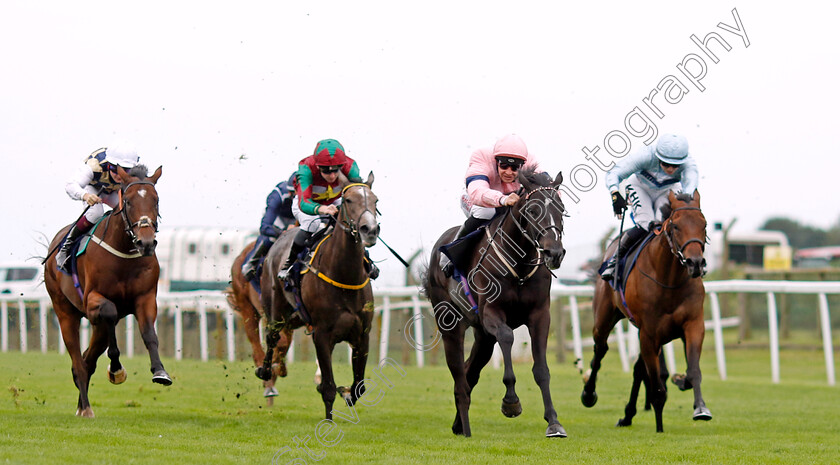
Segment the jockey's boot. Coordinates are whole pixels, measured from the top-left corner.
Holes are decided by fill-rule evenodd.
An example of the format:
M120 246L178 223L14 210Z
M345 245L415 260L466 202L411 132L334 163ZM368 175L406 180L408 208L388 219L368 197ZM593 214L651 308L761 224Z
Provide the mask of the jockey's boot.
M273 243L269 237L261 237L255 246L255 249L252 257L242 266L241 270L243 275L247 281L253 280L256 276L256 272L260 259L265 256Z
M638 226L636 226L624 232L620 239L616 253L609 259L607 266L601 274L601 278L606 281L610 281L613 279L616 266L620 257L626 255L627 252L638 240L647 235L647 231Z
M66 273L70 273L69 266L68 268L72 246L77 239L90 230L93 225L84 215L73 225L56 256L56 260L58 269Z
M380 273L380 270L370 258L369 251L365 248L364 257L364 261L363 259L365 269L371 280L377 279Z
M461 226L456 235L453 242L464 237L465 236L474 231L487 222L488 220L478 218L471 216L469 216L462 226ZM453 274L453 265L450 260L445 254L440 254L440 264L441 268L447 278L451 278Z
M286 280L290 269L297 260L298 255L302 252L307 245L312 234L312 233L301 228L297 233L293 241L287 260L278 274L278 278L282 280Z

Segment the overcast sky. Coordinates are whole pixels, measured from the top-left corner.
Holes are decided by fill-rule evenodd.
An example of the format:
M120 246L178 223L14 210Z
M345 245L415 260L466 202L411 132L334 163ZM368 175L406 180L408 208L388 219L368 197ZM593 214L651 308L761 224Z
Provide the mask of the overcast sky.
M600 163L618 161L605 151L605 137L613 131L625 133L635 150L644 142L625 127L625 117L637 106L659 131L685 134L699 166L702 209L710 223L738 218L737 230L754 229L770 216L784 215L821 228L838 222L838 60L836 26L838 7L828 2L466 2L47 2L6 0L0 7L0 153L6 169L1 200L0 261L25 259L45 252L37 241L78 217L83 207L66 196L63 186L86 155L117 137L134 141L149 168L164 167L160 185L162 227L193 226L258 228L266 196L322 138L338 138L365 173L375 171L383 238L406 257L419 247L430 247L442 231L464 220L457 203L470 152L511 131L521 135L549 173L577 174L578 188L591 183L586 172L597 174L595 187L576 191L579 203L567 196L566 248L570 251L561 271L570 272L597 252L598 237L617 225L601 170L581 150L598 146ZM672 104L651 92L672 75L688 89ZM711 41L717 64L689 39L692 33L702 40L711 32L717 32L731 50ZM387 273L399 272L399 264L378 244L371 253ZM692 53L704 61L706 75L695 86L677 67L685 59L688 74L701 71ZM731 10L736 9L746 38L717 25L738 26ZM631 119L637 131L644 125L640 115ZM644 101L645 97L661 111L661 118ZM620 136L609 139L620 152ZM681 91L672 81L672 97Z

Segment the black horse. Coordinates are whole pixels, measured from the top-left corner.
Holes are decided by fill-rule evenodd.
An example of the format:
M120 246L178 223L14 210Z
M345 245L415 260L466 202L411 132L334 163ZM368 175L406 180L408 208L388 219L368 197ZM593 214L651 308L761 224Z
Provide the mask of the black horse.
M520 201L492 220L475 241L476 245L464 260L452 260L456 266L456 279L448 279L440 269L441 247L454 239L458 228L450 228L436 243L424 282L426 294L433 305L437 323L442 335L447 363L454 380L454 394L457 413L452 428L453 433L470 437L469 409L471 392L478 381L480 372L490 359L496 342L501 346L505 366L503 380L507 390L502 402L502 413L508 417L518 417L522 409L514 388L515 380L511 357L514 329L525 324L529 330L534 361L533 375L541 391L544 405L544 418L548 422L547 437L566 437L566 432L559 422L552 403L549 385L550 376L546 360L546 348L550 322L550 302L551 270L559 267L565 254L562 241L564 207L557 190L563 180L560 172L554 181L546 174L523 168L518 175L522 186ZM474 342L469 358L464 361L464 336L469 325L474 328Z

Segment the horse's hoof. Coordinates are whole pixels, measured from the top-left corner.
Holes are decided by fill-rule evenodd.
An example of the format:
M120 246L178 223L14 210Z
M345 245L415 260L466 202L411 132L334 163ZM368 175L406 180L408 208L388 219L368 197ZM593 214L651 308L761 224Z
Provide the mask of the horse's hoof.
M266 368L262 366L256 368L255 373L256 377L264 381L269 381L271 378L271 370Z
M161 370L153 374L152 381L155 383L167 386L171 385L173 381L165 370Z
M688 381L685 374L674 374L671 378L672 383L678 387L682 391L690 390L693 386Z
M336 389L337 392L344 400L352 405L354 402L354 398L353 400L351 390L349 387L343 386L338 386Z
M587 393L586 391L583 391L581 395L581 400L583 405L588 408L593 407L597 403L598 397L596 392Z
M279 392L277 391L275 387L271 386L272 387L266 387L264 391L264 397L274 397L279 395Z
M522 409L521 405L519 401L510 404L503 401L502 404L501 410L504 415L509 418L513 418L518 416L522 413Z
M567 434L564 428L559 424L549 425L546 431L546 438L566 438Z
M87 407L87 408L83 410L81 409L77 409L76 416L79 416L85 418L94 418L95 416L91 408L92 407Z
M627 427L632 425L632 420L623 418L619 419L615 426L618 427Z
M696 408L693 415L693 419L696 421L700 420L704 421L708 421L712 419L712 415L709 409L704 406Z
M108 378L111 383L116 385L121 384L127 380L127 374L124 368L119 368L121 369L114 373L113 374L110 370L107 372Z

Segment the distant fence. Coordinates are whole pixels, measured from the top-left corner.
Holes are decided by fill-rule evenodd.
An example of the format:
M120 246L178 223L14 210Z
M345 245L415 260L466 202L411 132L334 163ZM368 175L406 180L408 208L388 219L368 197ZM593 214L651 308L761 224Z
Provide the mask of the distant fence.
M771 378L773 383L780 383L778 319L775 294L809 294L817 296L819 317L828 384L832 387L836 384L829 310L827 295L840 294L840 282L756 281L733 280L704 282L710 303L711 319L706 322L707 329L713 332L715 352L719 376L724 381L727 377L722 328L738 325L738 318L721 318L719 299L720 293L757 293L766 295L771 361ZM236 359L235 313L228 307L224 293L217 291L197 291L193 292L164 293L158 295L159 317L172 318L174 328L172 337L175 359L182 359L184 352L184 315L188 314L198 316L198 354L205 361L210 359L208 321L210 316L223 320L224 346L227 360L232 361ZM375 309L379 324L379 361L388 357L392 327L392 313L409 311L411 315L404 328L399 328L405 338L405 343L413 347L417 366L424 366L427 349L440 342L437 335L424 337L424 325L431 331L436 331L429 302L420 296L417 287L376 289L375 295L380 302ZM25 352L29 349L28 335L29 324L27 315L37 309L39 323L38 332L41 352L48 352L49 321L52 316L50 299L44 295L18 296L0 295L0 351L8 352L10 339L9 316L16 309L20 351ZM593 286L553 286L552 299L568 298L573 350L578 367L584 368L583 339L578 297L592 297ZM627 330L621 322L615 327L615 337L623 369L629 372L632 356L638 353L638 334L636 328L628 323ZM129 357L134 356L135 332L134 318L126 318L123 353ZM666 361L669 369L675 372L675 358L672 343L665 346ZM82 345L88 342L90 326L84 318L81 330ZM64 345L59 340L57 344L59 352L64 353ZM289 361L294 361L294 349L289 354ZM496 355L494 365L498 366L499 359ZM432 343L423 343L430 338Z

